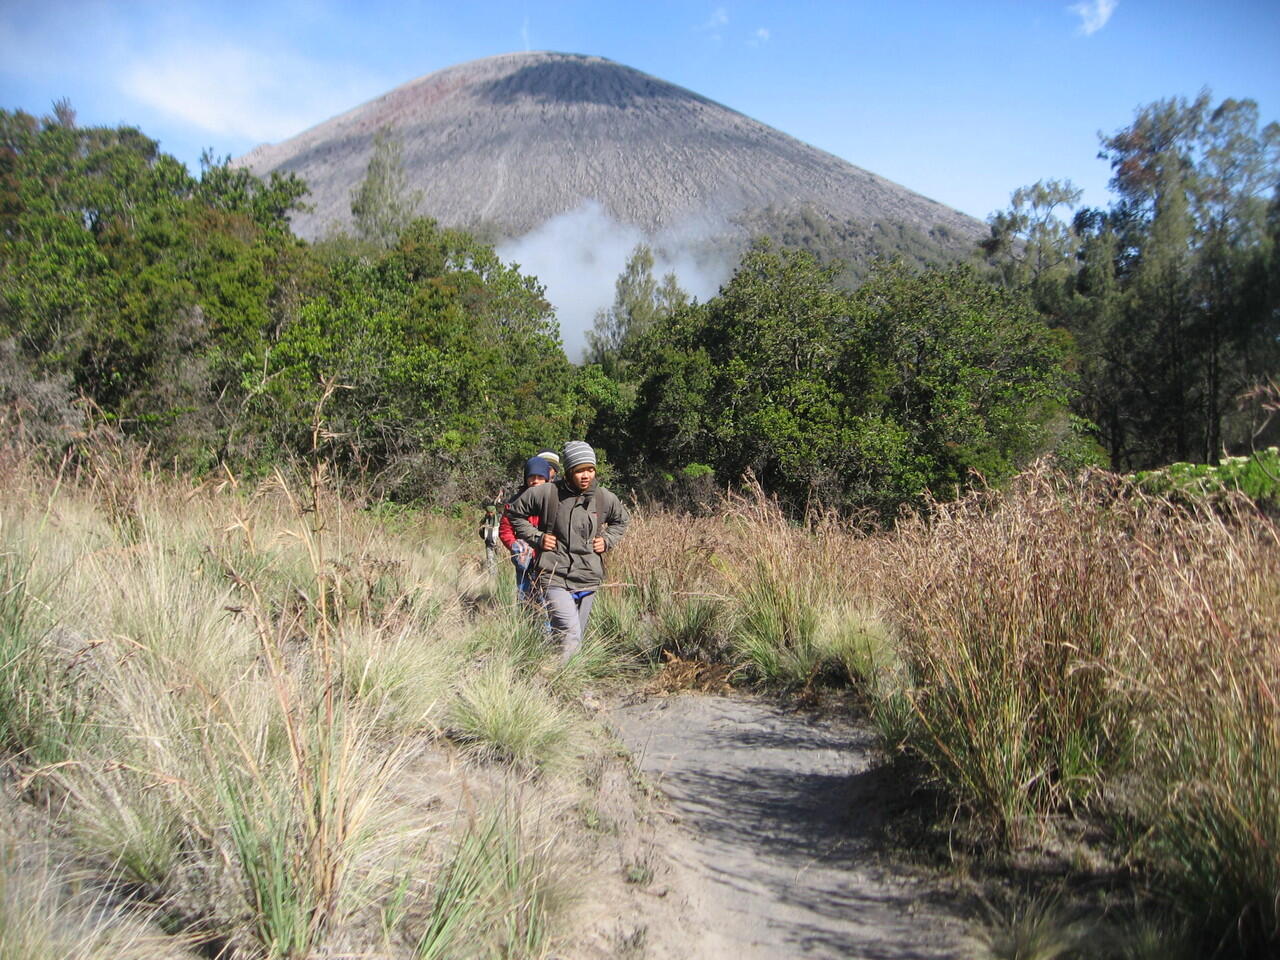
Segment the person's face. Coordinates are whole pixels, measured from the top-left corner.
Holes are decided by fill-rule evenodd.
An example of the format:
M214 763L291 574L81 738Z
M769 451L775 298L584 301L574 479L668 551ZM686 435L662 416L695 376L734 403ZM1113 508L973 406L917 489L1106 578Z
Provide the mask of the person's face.
M585 491L593 482L596 475L597 469L594 464L582 464L572 468L569 473L569 477L575 488L581 491Z
M530 475L525 477L525 482L526 486L535 486L547 482L547 478L540 475Z

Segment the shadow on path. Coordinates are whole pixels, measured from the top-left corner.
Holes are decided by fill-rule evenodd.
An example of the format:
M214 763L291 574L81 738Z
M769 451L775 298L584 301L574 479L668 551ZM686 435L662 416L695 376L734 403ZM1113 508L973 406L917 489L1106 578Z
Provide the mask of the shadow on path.
M685 827L681 848L670 851L672 858L695 871L702 880L704 923L718 933L723 953L701 952L708 958L859 957L888 960L967 956L961 921L939 902L938 891L926 876L876 855L884 846L884 828L902 793L890 770L871 767L873 737L865 727L789 712L757 699L686 695L617 708L606 718L646 776L670 798L672 811Z

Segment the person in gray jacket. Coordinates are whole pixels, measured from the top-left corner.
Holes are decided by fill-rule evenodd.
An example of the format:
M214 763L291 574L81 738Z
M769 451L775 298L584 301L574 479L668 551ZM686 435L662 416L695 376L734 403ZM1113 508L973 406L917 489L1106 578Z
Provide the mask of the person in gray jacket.
M586 442L570 441L565 447L563 459L564 474L553 482L529 487L510 504L508 515L516 535L534 546L536 555L532 569L541 584L554 635L560 639L562 660L569 660L580 648L596 590L604 583L603 555L621 540L631 517L616 495L596 483L596 454ZM537 527L530 521L537 516Z

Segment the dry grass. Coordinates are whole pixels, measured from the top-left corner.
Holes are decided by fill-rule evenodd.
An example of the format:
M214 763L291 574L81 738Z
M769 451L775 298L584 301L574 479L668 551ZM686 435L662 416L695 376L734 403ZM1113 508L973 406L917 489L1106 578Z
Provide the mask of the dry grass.
M553 651L522 622L484 606L494 587L477 565L462 560L455 531L431 517L399 517L390 524L345 502L321 471L244 488L231 477L195 488L148 473L136 457L101 450L78 475L52 480L28 464L9 462L0 525L0 729L7 763L86 875L118 877L122 901L151 903L167 929L213 943L222 956L300 958L327 952L415 956L417 937L385 918L416 916L421 924L486 924L504 908L433 900L438 885L462 881L469 862L443 867L458 824L447 810L432 814L397 789L404 765L452 735L486 757L574 774L570 716L554 681L535 680ZM504 949L512 958L541 956L555 936L556 899L542 892ZM88 957L99 943L119 944L123 922L89 909L77 942ZM529 833L510 809L491 835L518 847ZM124 949L130 956L161 956L179 940L164 936ZM20 909L43 916L67 899L51 890ZM551 845L513 860L555 872ZM53 939L14 955L59 955ZM515 865L473 864L488 877ZM552 718L532 737L530 716ZM448 796L458 785L444 780L437 788Z
M863 684L888 742L922 757L959 804L972 811L1004 849L1047 839L1064 813L1118 812L1137 827L1133 856L1179 908L1206 948L1266 957L1280 947L1280 547L1275 524L1242 500L1226 504L1171 504L1101 471L1068 478L1038 466L1001 491L984 491L900 520L893 531L871 535L828 516L790 524L765 496L730 497L718 517L694 519L657 513L638 517L620 555L622 578L636 585L618 619L650 634L640 649L667 650L678 665L698 656L728 663L735 674L800 685L843 675Z
M900 525L879 581L897 593L902 650L911 670L912 749L925 756L944 780L1011 840L1044 829L1047 817L1076 804L1095 805L1107 794L1147 830L1136 852L1151 864L1207 938L1205 946L1264 956L1280 946L1280 647L1280 539L1273 523L1241 499L1228 506L1176 505L1143 495L1119 478L1097 472L1067 479L1042 470L1024 475L1004 494L980 494Z
M860 686L889 743L914 753L1005 848L1040 841L1064 814L1118 811L1136 828L1131 860L1178 904L1203 950L1269 956L1280 944L1280 542L1274 524L1244 505L1172 505L1101 472L1068 478L1037 468L1002 492L979 492L875 534L828 515L793 524L760 492L727 499L716 518L640 511L610 568L614 581L598 599L586 655L559 669L539 625L499 611L497 587L431 519L354 510L319 473L243 488L233 481L188 487L150 475L136 458L114 452L61 479L15 462L0 466L7 493L0 519L0 738L28 798L61 812L54 820L87 861L122 876L165 909L169 925L220 939L230 955L300 957L325 949L428 956L451 943L449 931L516 917L500 948L515 957L546 953L554 898L494 888L493 877L525 871L525 831L518 816L498 819L510 856L480 858L467 839L497 828L477 813L460 840L391 790L400 758L451 738L474 754L538 777L573 766L579 745L563 735L580 692L647 662L665 687L762 681L800 689L851 682ZM484 913L450 915L468 884L487 884Z

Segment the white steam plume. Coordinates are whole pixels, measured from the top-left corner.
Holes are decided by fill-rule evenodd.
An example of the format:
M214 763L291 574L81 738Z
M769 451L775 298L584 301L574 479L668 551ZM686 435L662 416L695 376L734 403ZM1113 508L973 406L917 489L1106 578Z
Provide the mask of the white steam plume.
M597 201L591 200L576 209L554 217L527 235L500 245L497 252L504 261L517 263L522 273L535 275L546 288L546 295L556 311L567 356L578 363L586 346L586 332L591 328L597 312L613 304L616 280L637 244L646 243L654 250L656 280L674 271L682 288L701 301L713 296L727 276L724 271L699 266L696 257L696 244L711 232L690 227L682 231L666 231L658 237L648 236L635 226L623 224L611 218Z

